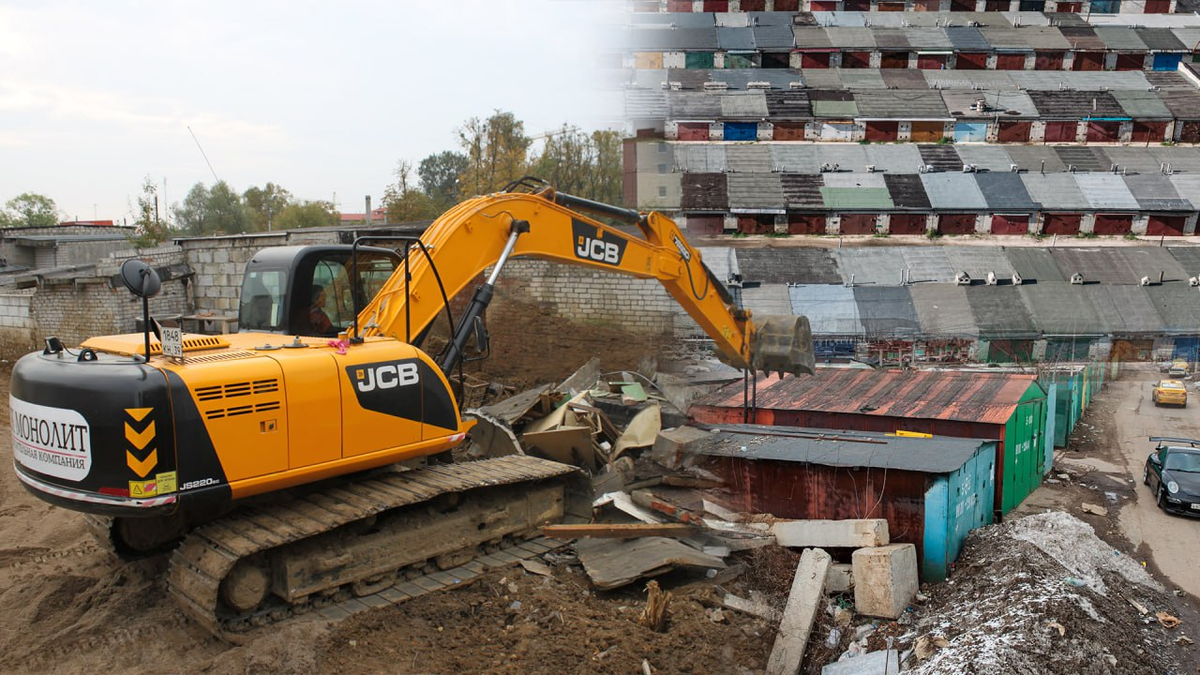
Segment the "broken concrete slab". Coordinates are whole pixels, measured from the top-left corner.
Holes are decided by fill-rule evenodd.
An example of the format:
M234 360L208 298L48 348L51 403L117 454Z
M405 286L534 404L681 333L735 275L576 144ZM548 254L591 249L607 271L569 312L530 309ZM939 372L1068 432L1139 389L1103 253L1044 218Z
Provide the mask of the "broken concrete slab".
M804 551L796 571L789 596L766 669L767 675L796 675L799 671L816 616L824 600L824 586L831 560L830 555L820 548L811 548Z
M852 588L854 583L853 579L852 564L834 563L830 567L826 582L826 593L842 593L846 592Z
M822 675L897 675L900 671L900 656L897 650L892 649L872 652L825 665L822 669Z
M707 555L673 539L658 537L646 537L632 540L608 540L588 539L580 540L576 545L578 556L594 586L604 590L620 587L641 578L655 576L679 567L707 569L723 569L727 565L719 558Z
M1098 505L1087 503L1083 503L1081 506L1081 510L1087 513L1100 516L1107 516L1107 509Z
M779 545L790 547L844 547L853 548L885 546L889 543L888 525L886 519L850 519L846 520L803 520L776 522L771 529Z
M898 619L916 595L919 583L916 552L914 544L909 543L858 549L852 555L855 607L859 614L881 618Z
M743 598L727 593L723 598L722 603L725 607L770 621L773 624L778 624L782 616L780 612L765 602Z
M679 469L690 464L690 460L696 455L699 448L703 447L706 442L711 442L713 433L693 427L686 426L662 430L658 435L649 454L650 459L670 469Z

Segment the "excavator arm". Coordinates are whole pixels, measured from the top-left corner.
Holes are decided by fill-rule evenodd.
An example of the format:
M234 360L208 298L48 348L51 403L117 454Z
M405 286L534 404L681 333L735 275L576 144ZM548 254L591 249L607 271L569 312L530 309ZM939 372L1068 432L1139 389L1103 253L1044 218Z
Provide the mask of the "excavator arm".
M486 306L501 269L510 257L531 257L604 270L638 278L655 278L713 340L723 361L738 368L795 373L812 373L813 364L811 337L806 317L790 316L768 317L756 322L748 311L738 307L723 285L716 280L674 222L658 212L643 214L543 189L537 192L503 192L467 200L441 216L427 229L402 266L358 316L359 337L388 336L409 342L429 326L444 308L445 298L454 297L488 267L494 268L486 283L478 290L466 316L468 322ZM641 239L583 214L583 210L638 225ZM443 358L443 369L453 365L463 345L450 345L450 358Z

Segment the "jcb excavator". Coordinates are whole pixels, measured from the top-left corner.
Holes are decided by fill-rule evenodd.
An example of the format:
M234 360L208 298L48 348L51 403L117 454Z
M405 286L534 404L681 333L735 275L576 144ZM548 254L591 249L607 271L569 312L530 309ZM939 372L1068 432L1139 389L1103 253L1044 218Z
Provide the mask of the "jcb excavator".
M85 514L122 551L152 551L176 542L168 573L168 586L185 611L214 631L237 630L340 599L369 596L401 579L458 565L495 545L533 535L543 523L590 517L590 493L576 489L580 475L576 468L519 454L476 461L406 468L399 463L448 454L470 432L447 376L472 341L486 342L482 318L506 262L513 256L531 256L658 280L714 340L723 360L745 369L811 374L814 357L806 318L789 316L752 320L710 273L674 223L660 213L641 214L556 192L545 184L525 178L501 192L459 203L402 250L338 245L262 249L245 267L237 334L215 336L145 332L88 339L74 352L51 337L44 351L24 356L13 369L11 395L14 468L27 489L41 499ZM490 266L490 270L435 359L419 348L452 299ZM128 288L145 299L160 282L146 264L129 260L121 271ZM637 224L643 239L584 214Z

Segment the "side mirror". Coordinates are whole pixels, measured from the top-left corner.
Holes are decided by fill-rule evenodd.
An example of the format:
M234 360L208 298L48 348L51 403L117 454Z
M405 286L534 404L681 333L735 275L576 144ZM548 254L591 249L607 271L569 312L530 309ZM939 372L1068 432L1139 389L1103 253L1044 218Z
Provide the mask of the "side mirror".
M120 268L120 276L124 285L135 295L142 298L149 298L155 296L161 289L161 280L155 270L142 260L131 259L125 261Z
M1150 454L1148 458L1150 462L1156 466L1161 466L1161 459L1158 453L1157 452Z

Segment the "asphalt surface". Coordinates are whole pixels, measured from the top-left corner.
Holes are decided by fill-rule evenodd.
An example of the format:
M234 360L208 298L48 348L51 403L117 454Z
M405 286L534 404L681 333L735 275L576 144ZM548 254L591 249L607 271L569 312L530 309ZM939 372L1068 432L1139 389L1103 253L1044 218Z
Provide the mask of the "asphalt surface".
M1107 394L1116 402L1115 427L1129 479L1136 482L1137 499L1126 501L1121 509L1118 522L1122 532L1136 548L1144 544L1157 568L1174 584L1194 597L1200 596L1200 519L1169 514L1158 508L1150 489L1142 484L1143 471L1146 459L1155 445L1147 440L1151 436L1169 436L1200 439L1200 392L1189 384L1189 402L1187 408L1169 407L1156 407L1150 397L1153 384L1166 376L1150 370L1126 371L1118 380L1109 383Z

